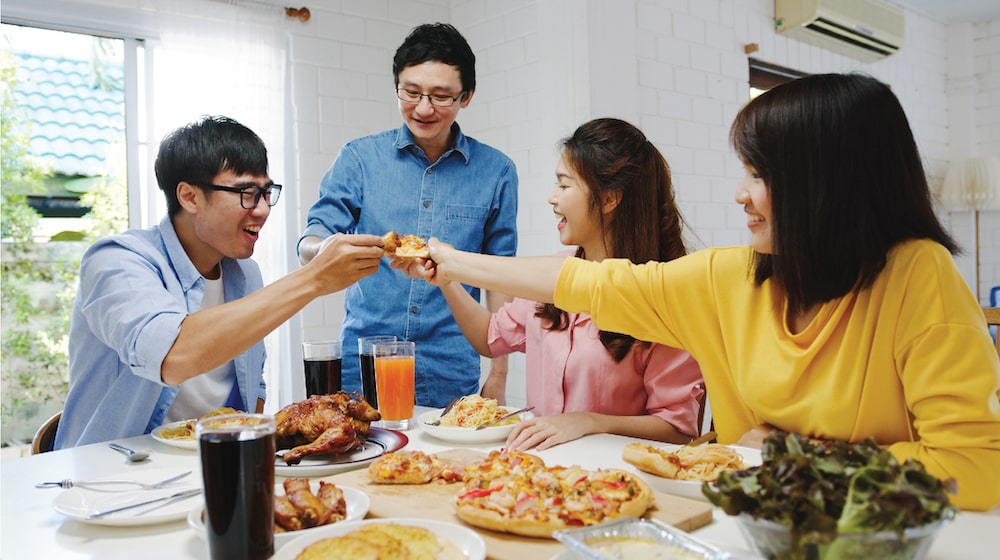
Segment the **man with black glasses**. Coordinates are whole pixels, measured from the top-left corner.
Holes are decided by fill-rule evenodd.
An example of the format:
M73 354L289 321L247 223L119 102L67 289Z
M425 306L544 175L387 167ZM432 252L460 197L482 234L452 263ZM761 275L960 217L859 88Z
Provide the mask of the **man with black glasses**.
M97 241L85 254L81 263L79 289L74 306L69 339L70 387L55 441L56 449L143 434L166 422L197 417L222 406L261 412L266 388L262 375L265 358L264 337L318 296L336 292L376 271L382 253L380 237L371 235L341 235L330 241L311 263L264 287L258 265L249 258L272 206L278 202L282 187L269 179L266 147L258 136L240 123L225 117L207 117L171 132L160 145L155 168L158 183L166 198L169 214L156 226L142 230L135 229Z
M307 225L297 247L301 261L307 264L334 233L354 231L380 235L393 231L425 237L437 237L467 251L510 256L516 252L517 174L512 160L499 151L464 135L455 120L460 110L468 107L476 90L475 56L465 39L451 24L425 24L414 28L394 54L393 69L397 102L403 126L350 141L345 145L320 184L319 199L309 211ZM415 386L417 405L444 406L453 397L476 393L480 376L479 357L461 333L440 290L389 268L387 260L376 274L347 289L342 333L344 390L361 390L356 339L369 335L390 335L416 342ZM482 394L504 400L506 358L496 358ZM491 292L487 296L488 307L494 311L510 298ZM469 291L478 301L479 289L469 287Z

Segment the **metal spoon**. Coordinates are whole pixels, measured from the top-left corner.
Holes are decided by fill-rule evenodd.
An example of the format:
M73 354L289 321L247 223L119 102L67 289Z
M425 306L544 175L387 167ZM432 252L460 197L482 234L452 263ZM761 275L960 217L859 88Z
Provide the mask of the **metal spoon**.
M127 463L141 462L149 458L149 453L144 451L136 451L115 443L108 443L109 447L126 455Z

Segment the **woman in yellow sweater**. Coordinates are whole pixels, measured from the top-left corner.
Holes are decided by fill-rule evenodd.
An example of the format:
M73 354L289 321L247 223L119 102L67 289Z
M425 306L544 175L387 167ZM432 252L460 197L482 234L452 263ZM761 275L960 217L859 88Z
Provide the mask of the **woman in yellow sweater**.
M702 367L720 442L758 445L768 431L778 428L811 437L858 441L870 436L900 459L917 458L936 476L957 480L956 506L983 511L1000 504L1000 364L980 308L951 257L959 249L936 218L918 150L901 105L888 87L869 76L831 74L806 77L772 89L742 108L731 129L731 142L747 171L735 194L747 217L750 246L705 249L667 263L636 265L616 258L593 263L575 258L499 258L460 252L432 239L432 260L422 264L425 277L437 276L555 305L570 312L590 314L599 328L688 350Z

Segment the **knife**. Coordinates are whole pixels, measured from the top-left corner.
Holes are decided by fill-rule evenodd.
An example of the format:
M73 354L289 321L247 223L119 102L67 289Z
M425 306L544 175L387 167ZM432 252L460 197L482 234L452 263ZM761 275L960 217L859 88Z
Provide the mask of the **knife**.
M197 495L201 493L201 489L197 488L175 493L171 495L141 502L101 512L91 514L84 517L85 520L90 520L98 518L122 511L131 509L162 501L183 499Z

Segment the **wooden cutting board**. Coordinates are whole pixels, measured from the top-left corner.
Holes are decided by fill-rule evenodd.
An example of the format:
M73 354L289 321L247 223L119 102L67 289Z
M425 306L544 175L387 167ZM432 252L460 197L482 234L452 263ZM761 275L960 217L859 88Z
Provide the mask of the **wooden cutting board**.
M390 485L369 483L366 468L325 477L326 481L355 488L367 494L370 499L370 507L367 518L413 517L445 521L469 527L454 514L454 500L461 488L460 484ZM542 539L513 535L474 528L486 542L488 558L495 560L550 560L564 549L563 545L553 539ZM710 523L712 519L712 506L708 503L672 495L655 492L655 506L645 515L686 531L692 530ZM485 454L474 450L454 449L436 454L443 459L468 463L484 458Z

